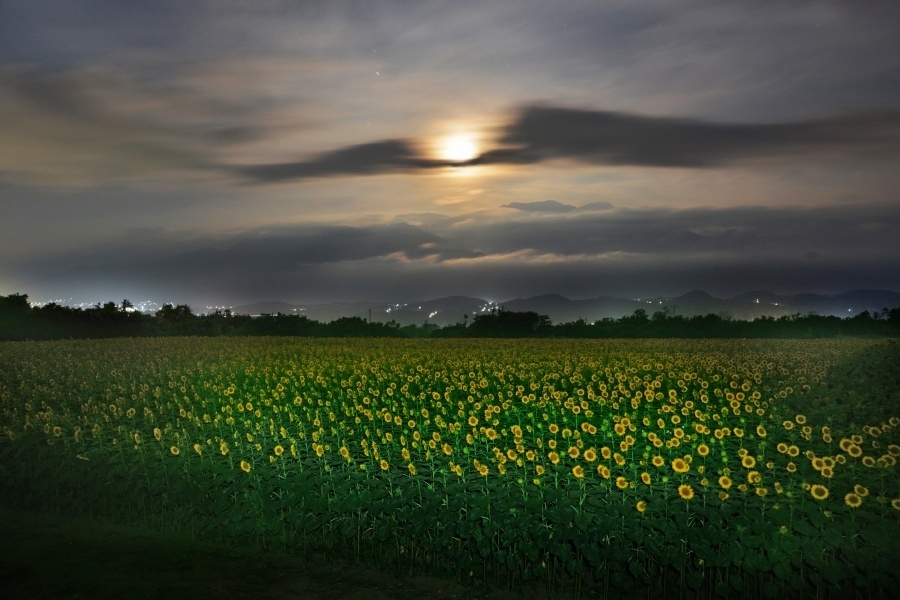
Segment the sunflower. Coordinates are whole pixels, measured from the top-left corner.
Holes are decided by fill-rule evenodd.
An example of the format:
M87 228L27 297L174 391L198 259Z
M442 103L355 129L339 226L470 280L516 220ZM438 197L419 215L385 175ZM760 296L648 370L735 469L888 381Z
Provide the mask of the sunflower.
M869 493L868 489L865 487L858 484L854 486L854 493L859 496L862 497L866 497Z
M823 459L821 458L816 458L812 461L812 465L816 470L821 471L826 465Z
M684 484L678 487L679 496L685 500L689 500L693 498L694 492L690 485Z
M782 423L783 427L787 430L792 430L794 427L794 423L791 421L787 420Z
M555 449L557 446L557 441L554 439L550 439L548 442L548 447L552 449Z
M174 456L178 456L180 453L180 451L178 447L173 445L173 446L170 447L170 451Z
M274 449L274 453L276 456L280 456L284 453L284 448L280 445L276 445ZM342 456L346 457L349 452L345 446L341 448L341 452Z
M697 448L697 453L701 456L706 456L708 455L710 450L708 446L705 444L700 444Z
M536 465L535 467L535 471L538 476L540 476L544 474L545 470L545 468L541 465Z
M854 444L850 444L850 445L846 451L852 457L857 458L862 455L862 450L859 445Z
M620 489L624 489L628 487L628 482L626 478L621 476L619 476L616 480L616 486Z
M612 455L611 451L608 447L605 447L601 448L601 457L608 460L611 456Z
M453 450L451 446L446 443L442 445L442 450L445 455L449 456L452 454Z
M788 445L783 442L777 445L776 448L778 452L783 454L787 453L788 449Z
M386 460L382 459L380 462L380 468L385 471L389 470L389 464Z
M839 443L839 446L842 451L847 452L848 452L850 447L854 443L848 438L842 438Z
M248 462L244 460L243 459L240 463L240 467L244 472L249 473L251 469L251 464Z
M671 462L673 470L677 473L685 473L689 471L690 467L682 458L677 458Z
M410 475L416 475L416 468L414 464L410 463L407 465Z
M789 446L787 454L792 457L795 457L799 455L799 449L796 445L793 445Z
M583 468L579 465L577 465L572 469L572 473L576 478L581 479L584 477L584 472Z
M584 452L583 457L587 462L592 462L597 459L597 454L593 448L590 448Z
M811 486L810 492L813 497L818 500L823 500L827 498L829 494L828 489L824 486L817 484Z
M557 452L553 451L553 452L548 453L548 457L552 464L558 464L559 460L560 460L559 456Z
M759 437L766 437L767 433L765 429L762 425L758 425L756 429L757 435Z
M559 429L558 425L554 423L549 425L549 429L550 433L554 434L558 433Z
M797 414L795 418L796 423L802 425L806 423L806 417L801 414Z
M642 500L643 501L639 501L636 505L636 508L639 512L644 513L647 507L647 506L646 502Z
M200 444L198 443L196 444L194 444L193 447L194 451L199 455L202 455L202 448Z
M658 456L654 456L652 460L652 464L657 467L662 467L665 463L665 461L661 456L657 455Z
M729 494L724 491L720 491L722 492L719 492L718 496L721 501L725 501L729 498Z
M229 450L227 443L225 441L221 441L220 444L220 452L223 456L228 454Z
M761 483L761 474L757 471L750 471L748 474L748 483L755 485Z
M867 456L863 457L862 462L865 466L870 467L876 466L875 465L875 459L870 456Z
M826 478L831 478L834 474L832 469L829 467L824 467L820 472L821 475Z
M604 479L610 479L611 473L608 467L602 464L598 464L597 471Z
M571 446L568 450L568 454L572 459L576 459L580 455L580 451L578 447L576 446Z
M728 490L732 485L732 481L728 476L722 475L718 480L719 485L725 490Z
M891 505L894 509L899 510L900 510L900 499L893 499L891 503Z
M845 495L845 504L853 508L860 506L862 502L862 497L854 493L849 493Z

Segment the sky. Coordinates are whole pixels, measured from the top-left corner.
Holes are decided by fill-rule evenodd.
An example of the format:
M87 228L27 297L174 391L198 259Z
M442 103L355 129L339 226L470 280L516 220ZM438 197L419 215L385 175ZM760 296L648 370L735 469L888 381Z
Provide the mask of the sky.
M573 298L675 296L698 288L723 297L751 291L833 294L860 288L900 289L900 2L559 0L293 2L161 1L154 2L3 0L0 11L0 295L25 292L32 300L86 302L154 299L201 307L278 300L293 303L424 300L459 294L497 301L553 293Z

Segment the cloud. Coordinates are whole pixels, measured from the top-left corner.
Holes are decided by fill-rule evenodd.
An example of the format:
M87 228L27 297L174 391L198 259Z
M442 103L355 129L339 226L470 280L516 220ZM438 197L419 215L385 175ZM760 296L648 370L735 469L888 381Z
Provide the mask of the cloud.
M337 150L321 154L308 161L245 166L236 168L238 173L258 182L273 182L314 177L324 177L337 175L386 173L433 166L430 162L416 157L414 150L407 141L400 139L390 139L345 147Z
M254 182L273 182L318 177L406 172L443 167L463 168L476 165L531 164L557 159L568 159L591 165L698 168L718 167L755 159L783 158L835 151L867 153L871 156L892 156L900 153L900 111L884 109L847 112L817 119L787 123L763 124L719 123L671 117L654 117L618 112L574 109L548 106L531 106L522 110L513 121L503 128L498 147L467 161L449 161L430 159L418 155L412 143L403 139L389 139L344 147L318 155L306 161L225 167ZM532 203L510 203L507 207L527 211L560 212L576 208L552 200ZM592 211L603 207L593 204Z
M608 202L603 201L599 201L586 204L578 208L583 211L599 211L613 209L614 205Z
M164 228L131 233L87 251L58 253L8 267L10 279L28 285L20 290L39 298L49 281L74 295L87 288L95 301L102 289L111 297L142 297L164 293L182 301L246 302L267 299L344 300L435 297L456 294L499 297L555 292L574 297L660 293L671 294L696 288L729 295L753 289L836 292L857 287L896 289L900 274L900 208L883 205L831 206L813 209L798 207L752 207L677 209L612 209L599 214L523 212L513 220L501 213L441 219L439 215L410 216L419 226L403 222L352 227L336 224L277 225L217 235L193 231L176 234Z
M515 202L503 205L504 208L510 208L525 212L544 213L594 212L608 210L615 207L610 203L601 201L589 203L581 206L566 204L553 200L545 200L547 201L527 202Z
M4 124L3 140L0 144L0 170L17 180L28 183L86 183L189 169L205 168L208 164L206 149L223 139L246 138L249 132L241 128L188 134L172 123L168 123L134 112L123 99L130 85L109 73L94 71L66 71L56 72L18 66L0 66L0 119Z
M523 211L553 213L561 213L570 212L578 209L578 207L572 205L564 204L554 200L545 200L547 201L529 202L514 202L502 206L507 208L511 208Z
M873 110L850 112L812 120L772 124L736 124L667 117L653 117L617 112L572 109L549 106L530 106L522 110L516 120L506 127L500 140L503 148L486 152L477 162L488 164L524 164L556 159L570 159L589 164L698 168L719 166L749 159L786 157L832 150L860 151L873 150L895 154L900 150L900 110Z

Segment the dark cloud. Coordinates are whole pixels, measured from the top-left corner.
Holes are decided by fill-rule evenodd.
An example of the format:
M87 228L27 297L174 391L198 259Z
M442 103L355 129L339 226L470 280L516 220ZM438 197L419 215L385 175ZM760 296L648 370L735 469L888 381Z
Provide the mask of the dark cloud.
M608 202L599 201L586 204L581 206L579 210L586 211L597 211L613 209L614 205Z
M516 121L506 128L500 142L507 147L485 153L479 162L523 164L559 158L601 165L625 165L659 167L712 167L747 159L790 156L832 150L881 150L896 154L900 148L900 110L874 110L846 113L808 121L774 124L733 124L665 117L652 117L616 112L571 109L547 106L532 106L523 110Z
M527 202L515 202L504 205L507 208L511 208L523 211L533 212L560 213L570 212L578 209L578 207L572 205L564 204L554 200L545 200L547 201Z
M413 147L408 141L400 139L389 139L380 141L356 145L321 154L307 161L245 166L236 168L238 173L258 182L274 182L315 177L387 173L446 166L456 166L460 163L427 159L417 155Z
M505 127L499 141L502 147L489 150L471 160L455 162L430 159L419 156L411 143L402 139L392 139L356 145L321 154L307 161L227 167L256 182L272 182L317 177L405 172L442 167L465 167L486 164L530 164L556 159L568 159L595 165L698 168L715 167L753 159L780 158L834 151L858 152L887 156L900 154L900 110L868 110L842 113L818 119L789 123L763 124L735 124L667 117L652 117L618 112L583 110L546 106L532 106L524 109L514 121ZM532 203L512 203L507 206L521 210L560 212L568 206L554 201Z
M739 207L724 209L647 210L617 209L600 213L524 213L519 220L483 213L473 219L432 219L421 227L402 223L353 227L333 225L276 226L224 236L196 234L177 236L159 229L130 235L87 252L60 254L29 262L11 274L17 281L32 282L24 291L38 297L47 281L70 290L113 290L112 295L148 296L150 289L187 302L248 302L260 300L422 299L453 294L498 298L553 292L571 296L672 294L697 288L728 295L761 288L779 292L814 291L832 293L859 287L900 289L900 208L858 205L811 208L789 207Z

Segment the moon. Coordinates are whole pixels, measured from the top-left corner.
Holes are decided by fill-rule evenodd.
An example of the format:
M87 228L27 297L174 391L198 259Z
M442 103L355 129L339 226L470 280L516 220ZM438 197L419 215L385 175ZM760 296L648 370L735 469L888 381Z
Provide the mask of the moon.
M440 146L440 154L443 159L454 162L462 162L473 159L478 156L478 149L474 139L471 135L459 134L442 139Z

